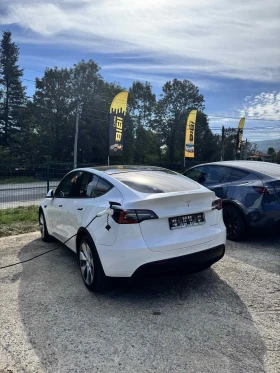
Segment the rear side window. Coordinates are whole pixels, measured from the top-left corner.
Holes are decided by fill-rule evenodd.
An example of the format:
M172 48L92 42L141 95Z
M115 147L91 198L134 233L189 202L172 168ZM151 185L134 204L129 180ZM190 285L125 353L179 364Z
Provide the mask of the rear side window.
M230 181L235 182L233 181L237 181L244 178L248 175L248 172L247 172L240 170L236 169L232 169L232 172L230 177Z
M95 197L99 197L103 195L109 191L112 187L108 182L103 179L99 178L99 179L95 188L94 193Z
M230 177L231 172L231 168L227 167L219 166L205 166L204 169L204 174L205 180L202 184L216 184L228 182Z
M95 197L95 193L94 195L95 189L99 180L99 177L93 174L87 174L87 178L86 176L83 181L84 182L84 186L85 196L88 197Z
M181 175L166 173L162 171L141 171L137 172L132 172L122 173L111 175L112 176L134 190L143 193L151 194L156 193L162 193L179 192L183 191L199 189L199 185L193 181Z
M203 184L203 183L205 180L204 174L203 171L203 167L197 167L195 168L194 168L185 172L184 175L197 182Z

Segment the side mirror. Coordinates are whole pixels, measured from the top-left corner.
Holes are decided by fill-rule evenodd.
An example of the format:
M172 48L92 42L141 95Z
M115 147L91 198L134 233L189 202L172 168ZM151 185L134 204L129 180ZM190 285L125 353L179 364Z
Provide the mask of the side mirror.
M54 198L54 194L53 190L51 190L47 193L46 198L50 198L50 199Z

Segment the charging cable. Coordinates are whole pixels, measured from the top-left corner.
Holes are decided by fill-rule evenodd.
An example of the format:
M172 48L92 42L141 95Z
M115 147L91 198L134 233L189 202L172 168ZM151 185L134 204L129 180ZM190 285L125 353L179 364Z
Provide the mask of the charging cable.
M60 248L64 245L70 240L76 236L77 236L77 233L76 233L58 246L54 248L43 253L37 255L31 258L18 262L8 265L1 267L0 268L1 269L2 269L18 265L32 260L39 257L56 250ZM100 212L89 222L85 228L85 229L97 218L107 214L108 216L108 217L113 215L114 213L114 209L112 208L110 203L110 207Z

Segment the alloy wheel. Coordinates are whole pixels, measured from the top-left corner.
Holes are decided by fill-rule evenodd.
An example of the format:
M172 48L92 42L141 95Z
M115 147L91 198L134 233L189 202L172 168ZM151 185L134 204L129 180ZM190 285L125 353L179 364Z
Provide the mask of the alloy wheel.
M229 239L233 240L237 240L241 239L244 233L244 222L242 217L240 213L236 208L232 207L225 207L223 212L224 222L226 226L227 230L227 235Z
M39 224L41 236L42 240L45 236L45 224L44 217L42 213L40 213L39 222Z
M89 246L86 242L83 242L80 247L79 259L80 263L80 267L82 276L84 280L87 285L91 285L93 283L94 279L94 263L93 256L91 250Z

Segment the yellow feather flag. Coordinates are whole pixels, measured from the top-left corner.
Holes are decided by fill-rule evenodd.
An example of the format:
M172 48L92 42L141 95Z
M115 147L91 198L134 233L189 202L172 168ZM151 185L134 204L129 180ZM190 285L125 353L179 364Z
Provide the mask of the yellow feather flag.
M127 107L128 91L123 91L115 96L110 107L110 116L109 139L109 155L118 156L122 155L123 149L123 122Z
M243 135L243 131L245 122L245 118L241 118L238 127L237 137L236 146L236 159L240 159L241 149L242 139Z
M197 114L197 110L192 110L189 114L187 119L185 137L185 150L184 148L185 154L185 159L186 157L190 158L194 158L194 146L195 132L196 118Z

